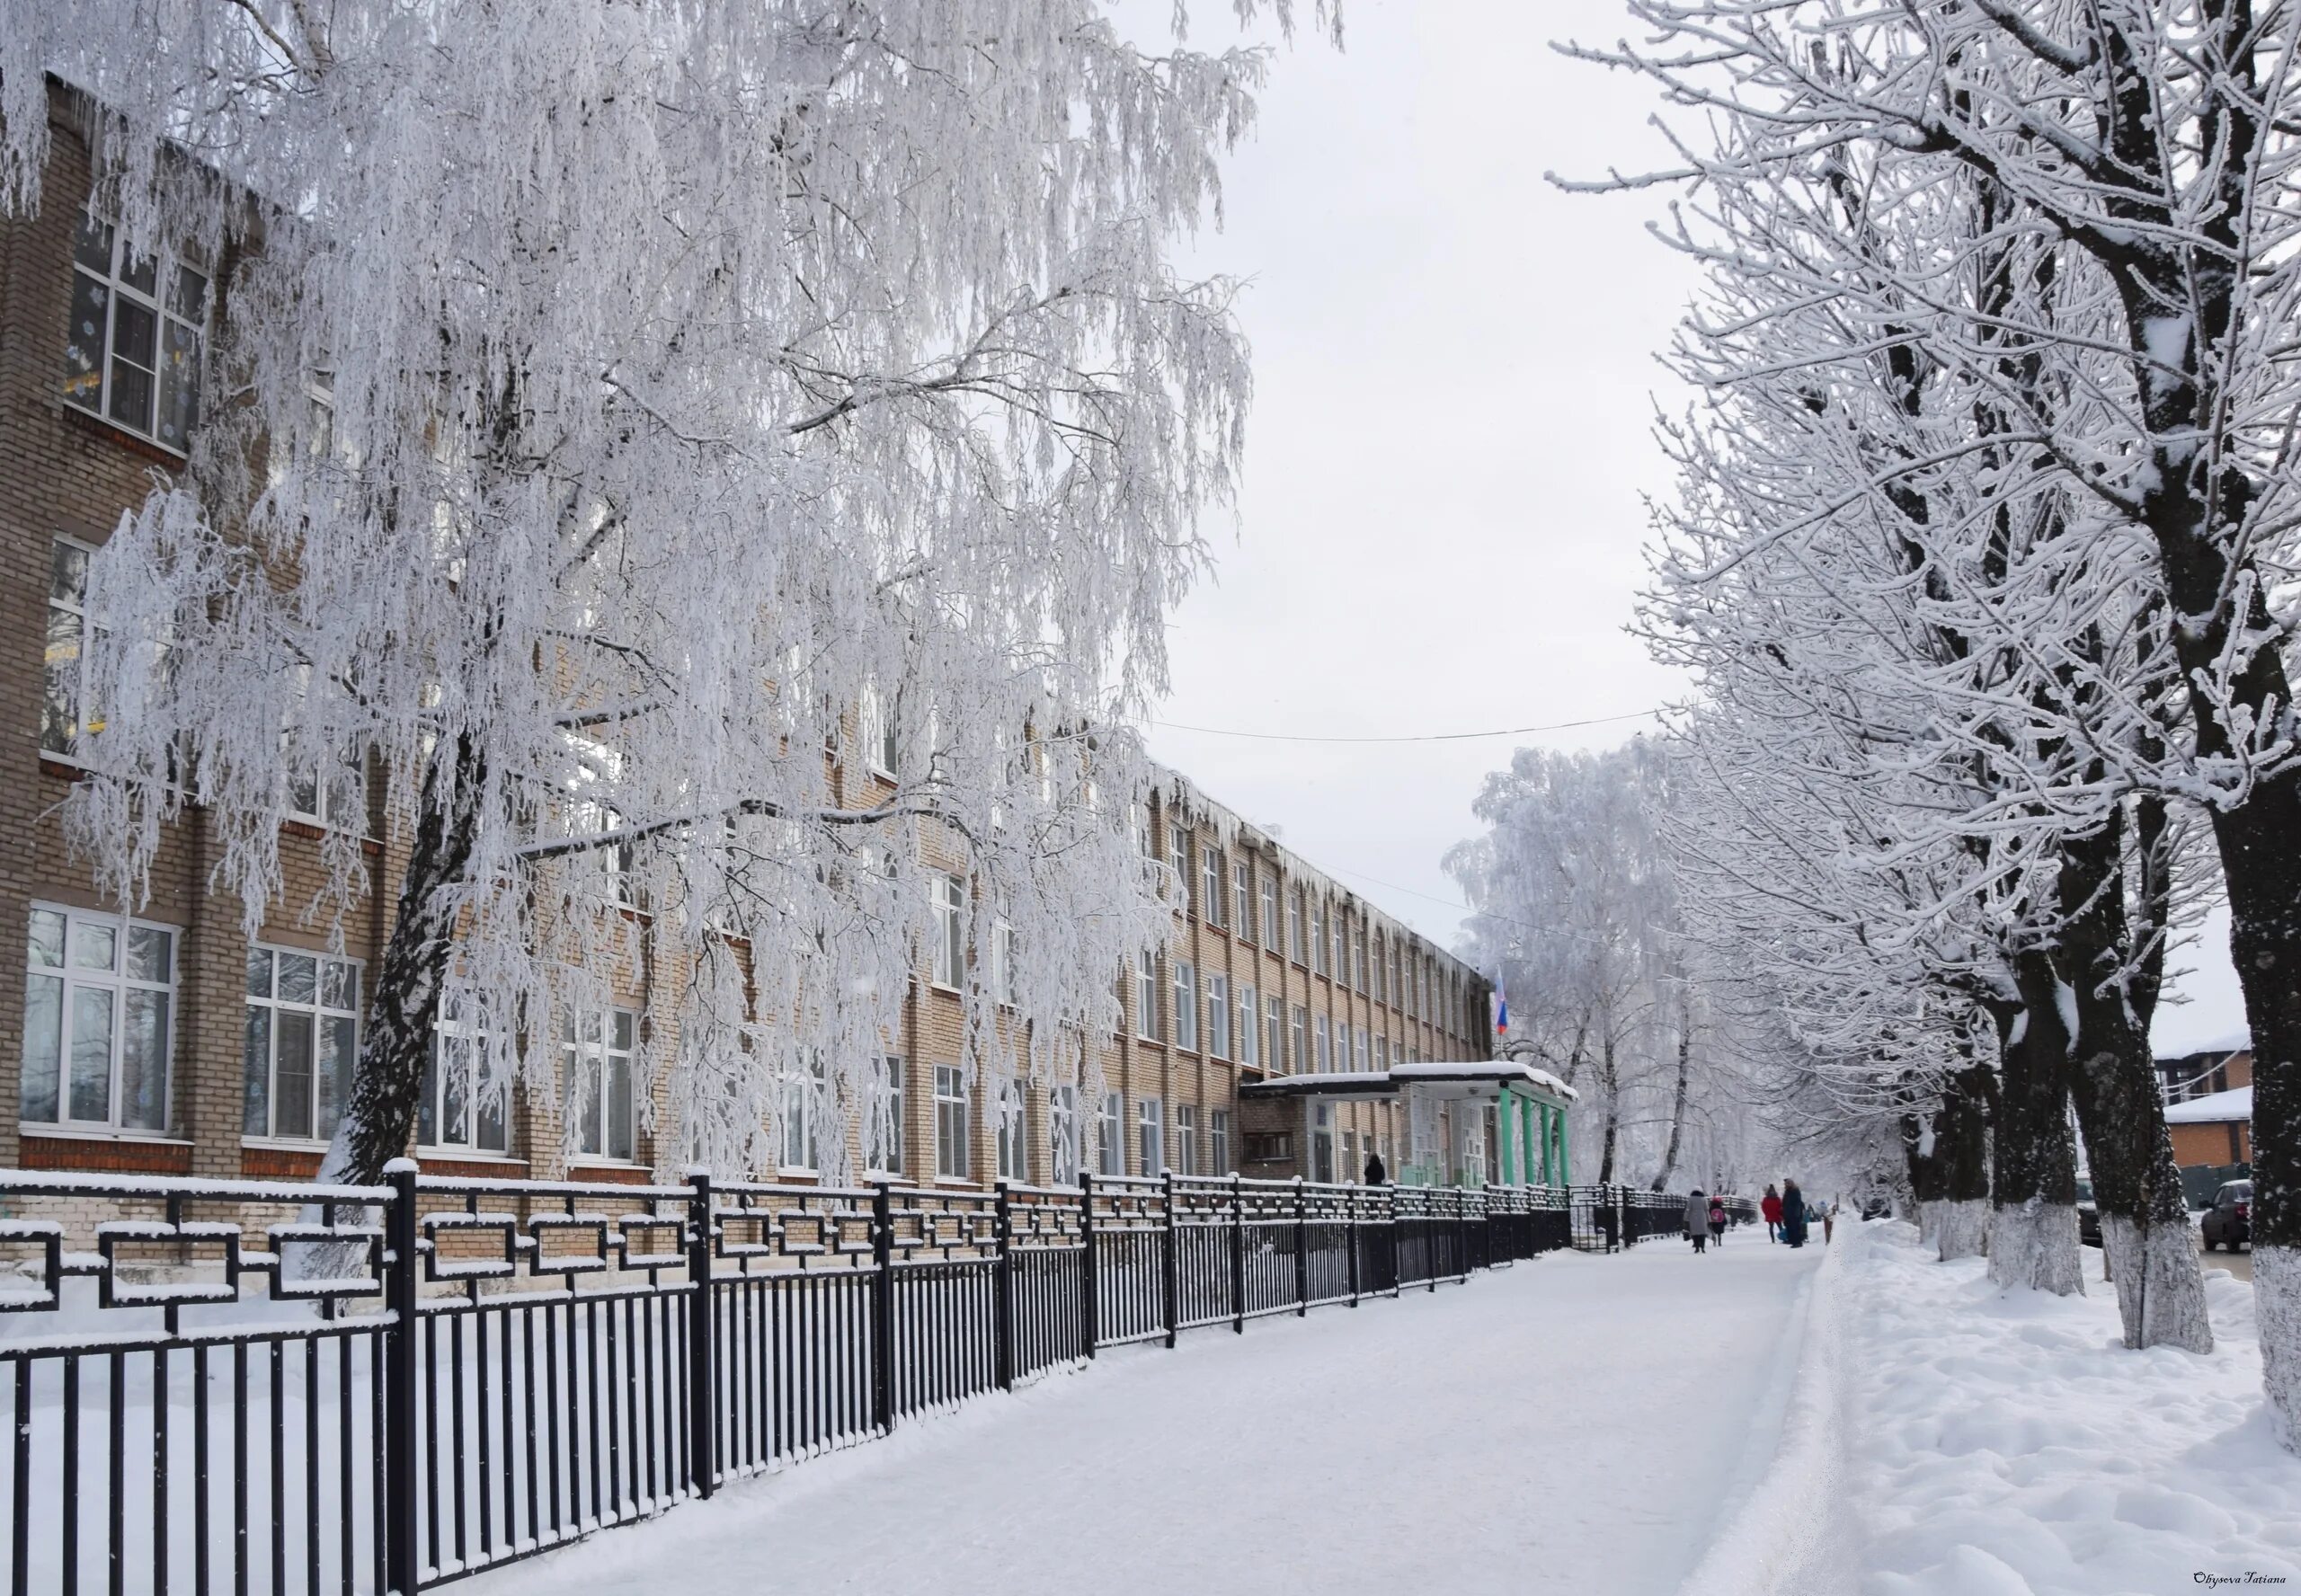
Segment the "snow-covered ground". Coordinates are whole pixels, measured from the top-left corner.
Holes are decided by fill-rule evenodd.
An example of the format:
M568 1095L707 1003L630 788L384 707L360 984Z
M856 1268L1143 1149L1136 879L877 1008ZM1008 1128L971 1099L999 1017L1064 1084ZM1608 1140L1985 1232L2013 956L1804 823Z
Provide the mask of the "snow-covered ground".
M2203 1588L2202 1574L2240 1580L2250 1572L2301 1586L2301 1460L2276 1446L2264 1414L2251 1286L2217 1272L2207 1281L2217 1350L2203 1359L2171 1350L2124 1351L2110 1287L2092 1277L2083 1299L1995 1290L1980 1259L1942 1265L1919 1246L1910 1226L1840 1226L1840 1246L1822 1277L1816 1333L1834 1338L1845 1467L1831 1490L1853 1508L1843 1527L1862 1571L1861 1596L2093 1596Z
M1132 1348L1020 1393L902 1428L893 1438L724 1490L717 1499L471 1583L474 1596L677 1592L683 1596L850 1592L1017 1596L1074 1590L1168 1596L1315 1590L1330 1596L1437 1588L1454 1593L1663 1595L1677 1589L1723 1524L1747 1511L1781 1429L1819 1248L1794 1254L1746 1230L1716 1255L1695 1258L1682 1243L1651 1242L1625 1256L1550 1256L1461 1286L1251 1325L1243 1339L1218 1330L1186 1334L1179 1349Z

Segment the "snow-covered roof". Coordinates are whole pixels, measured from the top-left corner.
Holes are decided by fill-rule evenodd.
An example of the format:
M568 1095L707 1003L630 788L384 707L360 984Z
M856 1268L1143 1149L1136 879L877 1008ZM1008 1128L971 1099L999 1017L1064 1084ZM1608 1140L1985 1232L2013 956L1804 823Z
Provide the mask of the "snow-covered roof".
M1515 1060L1437 1060L1402 1064L1385 1070L1310 1073L1250 1082L1240 1088L1241 1097L1387 1097L1413 1086L1521 1086L1559 1102L1572 1102L1578 1094L1548 1071Z
M2168 1105L2163 1113L2169 1123L2216 1122L2252 1120L2252 1086L2246 1086Z
M2220 1034L2208 1036L2202 1041L2183 1044L2176 1051L2158 1051L2157 1057L2160 1062L2170 1062L2211 1054L2225 1055L2251 1050L2250 1031L2243 1026Z

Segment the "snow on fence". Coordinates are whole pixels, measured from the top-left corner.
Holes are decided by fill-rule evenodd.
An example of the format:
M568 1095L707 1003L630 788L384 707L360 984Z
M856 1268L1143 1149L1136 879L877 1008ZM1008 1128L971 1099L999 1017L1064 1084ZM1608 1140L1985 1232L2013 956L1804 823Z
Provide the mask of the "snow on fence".
M1088 1178L1074 1188L847 1187L713 1181L649 1186L447 1179L401 1162L379 1188L0 1172L0 1390L12 1441L0 1453L9 1592L415 1592L712 1494L718 1483L886 1433L901 1420L1092 1358L1103 1348L1427 1286L1582 1242L1584 1229L1630 1240L1662 1230L1662 1198L1613 1188L1383 1189L1226 1178Z

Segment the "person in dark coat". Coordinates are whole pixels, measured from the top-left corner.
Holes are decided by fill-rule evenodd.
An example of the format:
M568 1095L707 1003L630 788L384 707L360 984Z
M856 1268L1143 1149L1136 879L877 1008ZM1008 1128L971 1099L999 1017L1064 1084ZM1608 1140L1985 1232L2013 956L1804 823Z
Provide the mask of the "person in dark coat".
M1791 1247L1801 1247L1807 1241L1808 1216L1802 1193L1794 1181L1784 1179L1781 1195L1781 1228L1783 1238Z
M1762 1216L1767 1226L1770 1244L1781 1239L1780 1233L1782 1215L1782 1204L1781 1196L1775 1186L1770 1184L1766 1187L1760 1204Z
M1713 1245L1722 1246L1722 1237L1728 1226L1728 1214L1722 1195L1713 1194L1710 1199L1707 1217L1710 1238Z
M1385 1184L1387 1171L1378 1153L1370 1149L1364 1170L1363 1179L1365 1184L1372 1186L1380 1186Z
M1709 1204L1702 1192L1698 1187L1686 1198L1685 1220L1686 1232L1697 1255L1704 1252L1709 1236Z

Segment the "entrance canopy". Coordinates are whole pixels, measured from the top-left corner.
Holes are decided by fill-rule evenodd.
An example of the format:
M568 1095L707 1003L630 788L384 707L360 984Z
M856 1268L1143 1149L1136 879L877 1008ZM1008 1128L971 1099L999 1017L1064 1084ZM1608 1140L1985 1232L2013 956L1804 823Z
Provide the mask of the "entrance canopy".
M1419 1096L1445 1100L1466 1099L1497 1100L1507 1092L1561 1109L1576 1098L1576 1092L1549 1072L1516 1060L1488 1060L1409 1062L1386 1070L1303 1074L1244 1083L1238 1088L1240 1099L1312 1098L1331 1101L1381 1101L1398 1097L1412 1087Z

